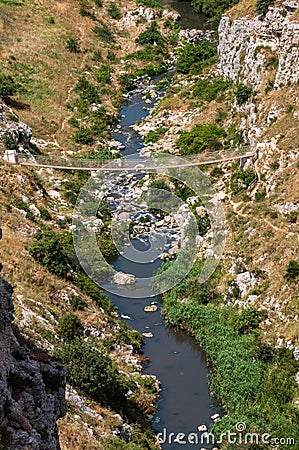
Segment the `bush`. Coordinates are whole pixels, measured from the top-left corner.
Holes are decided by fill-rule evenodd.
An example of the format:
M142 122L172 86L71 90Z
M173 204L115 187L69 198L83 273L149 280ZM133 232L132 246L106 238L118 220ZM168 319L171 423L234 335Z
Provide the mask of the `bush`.
M117 151L117 153L112 153L112 151L108 148L102 147L98 147L97 150L92 150L87 156L88 159L92 159L99 160L103 159L104 160L112 160L117 158L121 156L120 155Z
M96 81L103 84L110 84L111 82L111 74L114 70L112 68L109 64L102 64L100 68L96 71L94 76Z
M87 80L85 76L82 76L78 81L75 88L75 91L79 93L81 98L83 101L88 103L89 104L94 103L98 103L99 101L99 96L97 88L91 83Z
M285 275L283 276L289 281L297 281L299 278L299 265L298 261L294 260L291 260L288 264Z
M97 26L92 30L97 37L104 42L108 43L112 43L114 42L114 38L112 33L108 27L104 24L101 26Z
M78 295L74 295L68 300L70 300L71 308L75 311L77 310L82 311L87 307L87 303L79 296Z
M256 176L254 171L250 169L249 170L239 171L235 172L232 176L231 182L230 186L233 193L233 194L237 194L245 189L247 189L254 180L255 180Z
M110 3L107 11L110 17L117 20L121 18L121 14L119 9L118 8L114 3Z
M51 215L50 214L46 208L42 206L39 206L39 208L40 214L42 219L48 221L52 219Z
M128 73L124 73L124 74L119 75L118 80L122 86L124 91L124 92L128 92L134 89L135 87L135 85L134 76Z
M257 14L265 15L268 11L270 5L271 6L274 2L274 0L257 0L256 7Z
M212 2L209 0L192 0L192 5L197 12L204 13L208 18L208 24L212 27L217 28L219 22L223 13L232 6L238 3L240 0L215 0Z
M254 308L251 307L241 312L241 314L236 317L234 323L234 328L237 332L241 334L244 333L249 333L253 330L257 328L258 328L260 319L259 316L259 312Z
M93 55L92 59L97 62L99 62L103 61L103 59L102 52L99 50L95 50L93 54Z
M207 41L200 41L198 44L186 43L179 49L178 54L176 66L177 72L187 74L189 73L194 74L198 74L202 72L204 68L208 67L215 62L215 57L217 54L217 50L216 46L211 43Z
M154 189L158 189L165 190L170 192L171 190L167 183L162 179L157 179L152 182L149 187Z
M219 78L211 80L205 79L199 79L194 85L193 92L193 96L208 102L215 100L220 92L223 92L231 86L232 82L229 80L224 80Z
M73 53L78 53L80 52L80 48L78 39L77 38L69 37L66 42L66 46L67 50Z
M92 145L94 141L93 136L93 131L89 128L80 127L75 133L73 137L74 141L79 144L88 145Z
M5 100L9 97L14 95L17 93L18 89L18 85L10 75L0 75L0 97Z
M189 155L199 153L204 150L208 149L212 151L217 150L223 147L222 142L218 139L226 137L226 133L224 129L217 126L213 124L205 124L207 125L197 124L191 131L187 132L182 132L181 135L176 142L176 146L180 149L180 155Z
M143 45L148 45L148 44L152 45L155 44L159 46L164 46L165 41L162 35L158 29L157 23L154 20L149 27L136 38L136 43Z
M6 133L3 138L3 143L5 148L8 149L16 149L17 145L16 140L11 134L10 132L6 132Z
M264 190L260 190L262 191L257 191L255 194L255 201L259 202L260 201L264 200L266 196L266 191Z
M132 386L123 375L118 372L110 358L99 351L90 343L77 339L55 349L55 357L59 358L67 368L67 381L76 389L81 393L101 403L119 411L124 411L127 400L125 394Z
M66 341L73 341L74 339L83 337L84 333L84 329L79 318L75 315L71 313L66 313L61 316L58 321L57 331L58 335L64 339Z
M30 245L29 250L30 255L37 261L45 267L52 273L60 277L66 277L70 269L70 261L66 255L61 241L60 236L52 231L47 231L43 232L37 232L35 236L35 241Z
M239 106L247 102L247 101L250 97L252 94L252 88L244 85L243 84L239 84L237 85L237 89L235 92L237 103Z
M154 143L158 141L162 135L164 135L168 130L169 129L164 127L160 127L154 131L151 130L143 139L146 144L151 143L149 142Z
M160 4L155 0L136 0L136 4L151 8L156 8L160 9L162 8Z

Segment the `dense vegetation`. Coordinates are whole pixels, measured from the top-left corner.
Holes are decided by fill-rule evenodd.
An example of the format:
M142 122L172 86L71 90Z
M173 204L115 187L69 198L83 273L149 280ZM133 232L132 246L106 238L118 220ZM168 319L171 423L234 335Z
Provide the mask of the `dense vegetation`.
M209 0L192 0L192 4L195 10L195 11L203 13L207 15L209 25L214 28L217 28L219 22L222 14L228 9L239 2L239 0L213 0L213 3Z
M246 309L240 315L231 307L218 307L221 300L217 291L217 274L199 287L197 279L202 265L197 263L186 279L164 296L164 311L170 324L185 328L201 342L208 354L212 367L210 375L210 386L213 393L223 404L228 415L214 425L214 431L219 434L230 429L235 430L235 424L241 421L246 423L246 430L263 434L267 432L276 437L287 437L294 438L298 442L298 424L299 412L292 403L296 390L295 375L298 369L298 364L294 359L291 351L283 349L278 350L268 346L260 341L260 332L258 326L261 318L260 313L253 308ZM179 302L187 297L189 302ZM291 445L287 445L283 448L292 449Z
M232 80L224 80L220 78L213 78L212 80L203 78L199 78L194 84L193 91L193 96L197 98L208 102L212 101L216 99L220 93L222 93L232 86Z
M208 41L202 41L197 44L189 43L185 42L185 43L178 51L176 67L178 73L189 74L197 74L201 73L204 69L210 67L216 61L217 49L216 45Z
M199 153L207 149L211 151L220 150L223 146L220 138L225 138L227 134L224 129L214 124L197 124L191 131L187 132L182 132L180 136L176 142L176 146L180 149L180 153L183 155L189 155Z

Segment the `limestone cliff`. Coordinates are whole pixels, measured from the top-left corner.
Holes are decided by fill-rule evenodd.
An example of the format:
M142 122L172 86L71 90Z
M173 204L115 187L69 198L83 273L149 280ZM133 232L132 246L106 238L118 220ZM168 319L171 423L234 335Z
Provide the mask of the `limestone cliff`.
M252 19L247 17L231 20L228 14L222 17L219 28L219 68L225 75L233 80L251 84L254 90L258 90L270 70L277 67L273 87L278 88L297 81L299 77L299 24L292 20L299 7L298 2L284 2L280 7L270 8L265 17L259 16ZM269 51L272 55L269 61Z
M12 290L11 286L0 277L0 448L8 450L56 450L60 449L57 431L56 420L64 415L66 411L65 392L65 368L60 364L52 361L49 356L25 342L19 333L18 329L13 323L13 305L11 300Z

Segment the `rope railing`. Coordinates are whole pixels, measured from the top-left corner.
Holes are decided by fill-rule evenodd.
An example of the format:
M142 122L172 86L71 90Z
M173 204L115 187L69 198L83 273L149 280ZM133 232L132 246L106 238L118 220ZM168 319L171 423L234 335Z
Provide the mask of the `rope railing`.
M140 171L147 170L156 170L170 168L177 168L200 165L210 164L238 159L252 157L257 153L251 148L246 146L240 149L235 150L224 150L180 157L179 156L162 153L149 156L135 156L110 160L79 158L69 158L49 156L18 155L18 163L22 165L48 168L72 170L107 171L112 171L135 170Z

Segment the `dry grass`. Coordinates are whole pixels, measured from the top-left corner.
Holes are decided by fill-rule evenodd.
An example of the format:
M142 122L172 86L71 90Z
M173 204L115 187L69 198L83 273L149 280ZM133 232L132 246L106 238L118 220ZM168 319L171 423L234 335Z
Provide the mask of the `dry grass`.
M136 50L135 37L146 28L146 24L140 24L127 30L121 28L116 20L111 19L107 12L107 6L109 2L105 2L102 8L94 7L92 11L100 21L110 26L115 38L115 44L111 44L100 41L91 30L99 23L89 18L80 16L80 3L75 0L66 0L59 2L52 0L31 0L18 7L3 6L1 24L3 28L3 32L0 37L0 57L3 70L13 74L26 90L17 98L21 103L14 106L23 122L27 123L33 130L35 137L60 144L64 149L73 149L74 145L70 137L73 131L68 124L68 119L72 116L65 106L73 97L72 91L79 77L91 67L99 64L92 60L94 50L101 50L104 60L110 47L119 59L123 58L126 54ZM71 37L78 39L80 46L80 53L70 53L66 47L66 40ZM101 102L109 111L115 113L116 109L109 94L102 97ZM123 15L128 9L136 7L135 2L129 1L124 4L118 0L117 4ZM113 84L116 92L119 87L117 76L123 68L123 64L118 64L113 75Z
M224 262L228 270L230 266L228 257L234 259L240 257L247 262L246 267L249 271L260 269L267 272L268 276L266 282L260 281L261 291L254 305L268 310L268 316L273 323L269 326L264 327L264 339L276 344L278 337L282 337L286 340L290 339L294 342L299 342L298 324L294 318L299 315L298 290L298 283L293 282L287 283L284 276L289 261L293 259L299 259L299 223L290 223L285 216L279 213L276 219L269 215L269 211L275 211L274 205L288 202L299 203L299 194L296 188L299 184L299 175L296 162L287 168L273 170L273 178L270 183L276 186L274 190L264 201L260 202L253 200L249 202L240 202L236 210L236 216L229 220L231 233L228 237L224 258ZM273 152L273 160L286 160L286 153L277 150ZM280 310L274 310L269 304L273 297L280 306ZM246 237L247 230L254 230L250 237ZM282 320L278 317L282 312L287 318ZM225 281L222 285L222 290L228 289ZM232 278L229 274L225 278L227 282ZM263 167L262 156L259 166ZM260 191L264 186L256 186ZM231 210L228 202L227 212Z
M250 18L254 18L256 15L256 0L242 0L226 12L232 20L240 19L241 18L245 17Z

